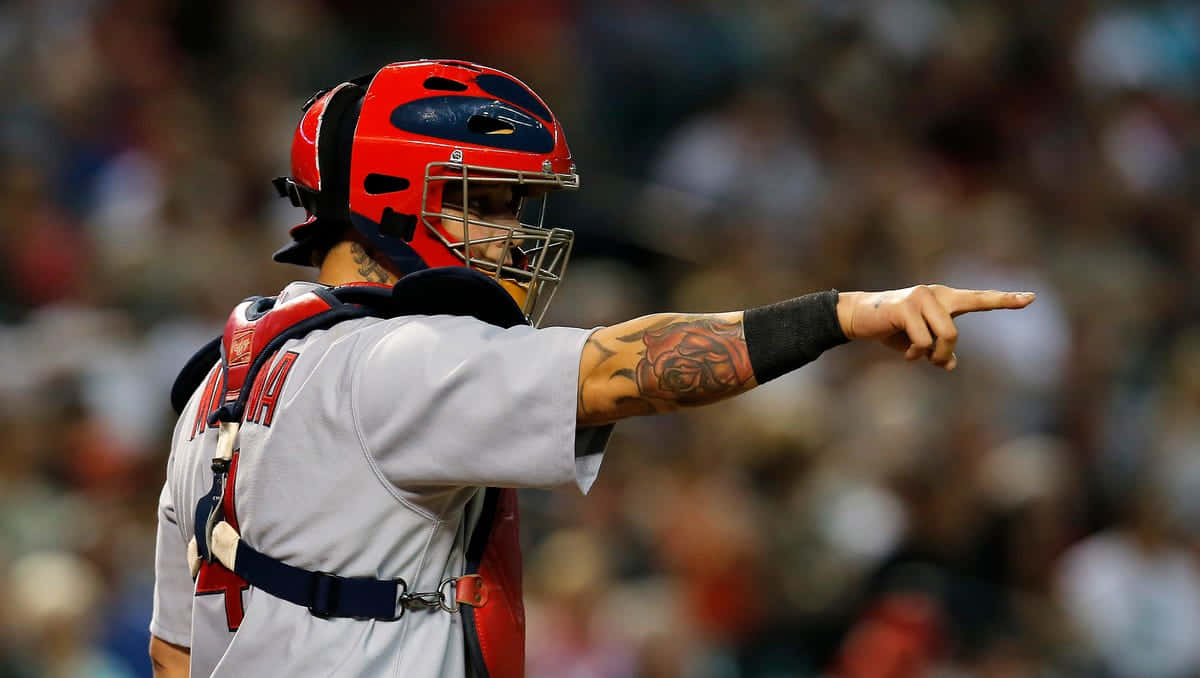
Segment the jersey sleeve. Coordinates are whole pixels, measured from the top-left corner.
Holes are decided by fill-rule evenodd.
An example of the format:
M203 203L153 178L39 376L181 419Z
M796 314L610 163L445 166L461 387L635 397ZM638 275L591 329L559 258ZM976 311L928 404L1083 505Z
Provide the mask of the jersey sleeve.
M597 474L611 426L577 430L576 421L579 357L591 330L568 328L535 329L526 325L504 329L465 317L433 316L407 319L365 349L358 366L351 404L362 445L385 477L397 486L461 486L554 487L574 482L585 493Z
M153 601L153 611L150 627L151 634L165 641L179 646L190 647L193 586L186 557L187 549L177 522L175 509L169 485L165 483L159 499L155 565L155 581Z

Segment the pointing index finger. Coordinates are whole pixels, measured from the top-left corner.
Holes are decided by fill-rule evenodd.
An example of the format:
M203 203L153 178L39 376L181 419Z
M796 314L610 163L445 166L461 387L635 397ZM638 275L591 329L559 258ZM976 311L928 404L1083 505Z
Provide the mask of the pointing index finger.
M946 288L947 299L938 299L952 316L957 316L964 313L995 310L1000 309L1018 309L1023 308L1033 302L1036 296L1034 292L1014 292L991 290L967 290L951 288Z

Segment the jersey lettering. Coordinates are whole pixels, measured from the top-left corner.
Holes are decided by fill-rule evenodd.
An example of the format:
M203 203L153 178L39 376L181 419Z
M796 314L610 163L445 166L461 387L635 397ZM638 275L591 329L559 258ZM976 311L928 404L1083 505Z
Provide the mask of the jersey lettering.
M198 433L202 434L206 430L208 416L217 406L215 402L219 396L217 385L221 372L218 366L211 371L198 405L189 440L193 440Z
M298 357L298 353L290 351L283 355L273 367L266 379L260 379L252 393L247 411L247 421L258 423L269 427L272 423L277 401L283 390L284 385L292 367Z
M260 371L253 384L247 403L247 407L245 411L244 421L250 422L255 421L255 414L258 404L261 399L264 386L269 379L270 373L270 368L265 371ZM271 365L275 359L275 355L272 355L267 361L266 365Z
M202 562L198 574L195 593L197 596L223 594L225 598L225 604L228 630L232 632L237 631L244 617L243 591L248 590L249 586L245 580L227 568L219 562L215 561L211 563Z

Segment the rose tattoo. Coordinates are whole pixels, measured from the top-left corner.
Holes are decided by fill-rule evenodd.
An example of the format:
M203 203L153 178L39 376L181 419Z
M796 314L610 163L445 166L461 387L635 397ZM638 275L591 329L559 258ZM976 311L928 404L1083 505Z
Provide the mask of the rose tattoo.
M646 353L637 365L636 380L640 391L643 395L665 399L687 401L689 397L734 389L745 383L754 375L745 346L741 324L701 319L643 332Z

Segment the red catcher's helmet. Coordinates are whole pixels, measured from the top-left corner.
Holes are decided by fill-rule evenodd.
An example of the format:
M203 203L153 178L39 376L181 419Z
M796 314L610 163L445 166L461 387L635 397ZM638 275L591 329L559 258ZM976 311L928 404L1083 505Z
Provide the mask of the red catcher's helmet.
M294 242L275 253L275 261L310 266L313 248L328 244L348 227L358 232L369 246L400 272L409 273L435 266L468 266L492 276L512 294L527 316L539 321L561 277L571 251L574 236L570 230L542 227L547 189L578 189L579 181L561 125L543 101L524 83L501 71L462 61L425 60L389 64L375 73L318 93L306 104L291 147L292 176L274 180L279 193L307 211L308 219L290 230ZM462 205L468 205L471 184L512 184L516 197L542 193L542 202L534 224L504 225L444 212L441 198L448 181L461 185ZM485 228L486 238L472 240L464 221ZM496 242L508 256L484 258L482 251L497 251Z

